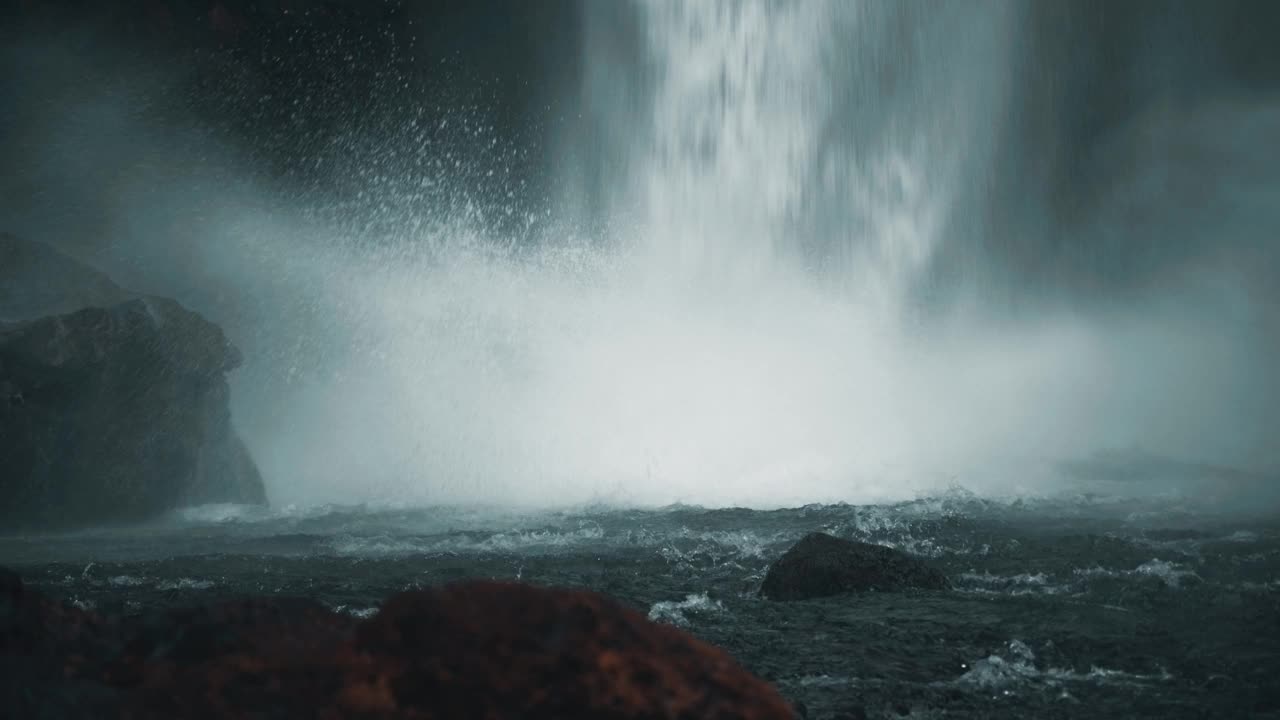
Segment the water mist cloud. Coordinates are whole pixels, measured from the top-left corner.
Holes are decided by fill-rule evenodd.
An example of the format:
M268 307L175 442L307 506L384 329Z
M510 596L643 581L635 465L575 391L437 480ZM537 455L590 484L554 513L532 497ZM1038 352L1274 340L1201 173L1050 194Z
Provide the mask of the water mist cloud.
M1275 225L1275 176L1249 157L1258 144L1222 145L1217 137L1264 137L1275 120L1272 104L1186 117L1166 142L1215 146L1226 189L1171 206L1151 183L1193 178L1205 165L1171 166L1136 157L1128 173L1110 169L1113 200L1076 231L1091 242L1185 242L1184 261L1120 304L1025 290L1022 314L994 313L981 293L956 294L945 311L918 321L908 298L940 246L980 227L967 173L986 173L995 126L983 126L981 106L959 122L974 158L928 152L954 138L932 115L927 90L965 68L930 74L943 59L900 69L897 110L907 119L886 135L867 125L856 138L831 138L833 117L851 121L851 106L811 124L781 111L807 107L766 93L718 109L750 114L763 101L776 114L748 117L718 163L685 162L670 134L667 155L651 156L655 118L590 136L637 144L600 151L631 156L625 163L600 159L592 178L629 197L603 224L588 223L574 210L530 210L505 186L476 187L505 156L473 153L490 142L483 123L461 111L448 127L469 127L468 146L424 139L413 113L358 138L359 199L300 194L267 179L251 159L181 118L160 124L138 115L137 97L154 97L173 80L134 68L101 85L48 76L21 90L24 157L3 179L11 187L31 187L41 203L3 206L4 221L25 234L73 248L135 289L173 295L225 325L247 357L233 381L233 412L278 504L475 502L556 505L587 502L777 506L819 501L871 502L939 492L954 484L991 495L1074 491L1080 481L1057 472L1056 463L1110 448L1138 447L1177 458L1262 469L1279 462L1273 440L1280 421L1272 361L1277 356L1275 294L1267 289L1276 247L1257 234ZM854 252L837 283L806 265L803 245L834 231ZM86 62L55 43L19 50L33 66L76 68ZM593 99L612 123L654 90L638 80L620 97ZM985 102L1002 103L1004 89L981 74L1000 58L964 51ZM671 92L662 116L678 125L704 94ZM738 274L696 271L739 250L751 256ZM794 160L768 185L775 207L751 194L754 176ZM789 142L744 157L781 132ZM852 86L876 87L879 64ZM736 88L791 78L767 73ZM848 160L837 183L822 169ZM1205 233L1223 234L1217 245L1196 241ZM49 87L68 89L52 102Z

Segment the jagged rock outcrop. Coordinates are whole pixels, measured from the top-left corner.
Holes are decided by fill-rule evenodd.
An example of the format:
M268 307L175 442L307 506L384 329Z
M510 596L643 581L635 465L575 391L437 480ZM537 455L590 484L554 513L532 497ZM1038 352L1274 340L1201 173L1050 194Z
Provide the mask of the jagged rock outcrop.
M760 591L763 597L773 600L803 600L853 592L876 591L885 592L912 589L939 590L951 587L944 574L912 555L884 546L842 539L823 533L809 533L778 559L767 572Z
M218 327L169 298L137 297L122 302L18 322L0 323L0 509L0 528L7 530L68 528L77 526L141 521L181 506L213 502L264 503L266 498L258 470L231 424L226 373L240 364L240 356ZM27 254L26 275L6 268L4 288L20 307L30 309L50 300L55 308L68 301L112 300L129 294L57 253ZM14 291L39 285L25 278L47 278L61 267L89 284L83 289L68 279L66 295Z
M772 686L747 672L723 651L595 592L540 588L515 583L473 582L398 594L373 618L361 622L304 599L252 599L125 618L105 617L53 602L25 588L16 576L0 568L0 671L6 671L0 702L17 717L100 718L167 718L282 717L451 719L676 718L763 720L793 718L793 710Z

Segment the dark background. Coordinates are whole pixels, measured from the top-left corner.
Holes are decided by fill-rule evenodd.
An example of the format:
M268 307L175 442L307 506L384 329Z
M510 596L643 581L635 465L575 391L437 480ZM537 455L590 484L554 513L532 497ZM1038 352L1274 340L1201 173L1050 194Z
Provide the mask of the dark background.
M40 152L50 109L75 113L75 95L128 84L127 99L139 116L155 126L193 127L224 149L233 147L261 174L290 183L297 191L351 191L352 177L344 172L354 137L394 141L409 119L428 129L462 113L509 147L526 149L510 170L527 183L546 176L546 135L564 108L548 106L556 91L576 75L576 0L517 2L506 0L429 0L425 2L279 0L263 2L156 0L105 4L85 1L24 2L4 1L2 36L10 48L22 46L22 52L9 52L0 71L0 102L11 109L0 128L0 155L12 158ZM51 78L50 67L75 62L74 72ZM452 146L463 144L465 138L451 137Z

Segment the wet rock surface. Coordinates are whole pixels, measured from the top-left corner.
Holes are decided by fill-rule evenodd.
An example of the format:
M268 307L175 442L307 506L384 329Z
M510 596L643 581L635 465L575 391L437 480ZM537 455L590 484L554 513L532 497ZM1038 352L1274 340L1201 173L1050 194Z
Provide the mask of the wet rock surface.
M811 533L800 540L770 567L761 587L761 596L773 600L804 600L854 592L878 591L888 592L912 589L941 590L951 587L945 575L914 556L885 546L842 539L823 533Z
M7 294L21 299L8 307L15 314L85 302L90 306L59 314L0 324L0 486L0 524L8 529L41 530L146 520L181 506L215 502L264 504L265 492L259 472L231 423L226 373L240 365L240 354L217 326L171 299L141 296L104 305L127 295L104 278L49 249L3 241L0 253L18 248L25 259L21 269L5 270ZM52 282L49 297L14 290L24 283L33 288L64 271L71 273L62 286Z
M773 687L744 670L724 652L670 626L654 622L604 595L586 591L546 589L521 584L479 581L398 594L374 617L362 622L304 599L250 599L124 618L103 616L52 601L27 589L16 575L0 568L0 664L8 681L0 698L16 717L97 717L170 718L174 717L657 718L791 718L794 712Z

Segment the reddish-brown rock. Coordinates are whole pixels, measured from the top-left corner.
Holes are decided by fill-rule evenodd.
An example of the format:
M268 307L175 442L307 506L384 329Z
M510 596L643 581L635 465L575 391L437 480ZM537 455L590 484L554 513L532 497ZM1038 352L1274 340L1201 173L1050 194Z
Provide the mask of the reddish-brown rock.
M627 718L788 718L792 711L771 686L746 672L724 652L670 626L659 624L605 596L583 591L551 590L510 583L471 583L396 596L380 613L357 629L356 649L378 659L377 671L360 690L348 685L349 697L378 702L379 706L409 711L420 717Z
M235 717L388 718L792 718L792 710L770 685L748 673L724 652L674 627L659 624L605 596L593 592L539 588L521 584L474 582L394 595L379 614L361 623L306 600L256 599L123 620L104 618L53 602L27 590L15 576L0 569L0 668L14 689L0 698L22 717L211 718Z

